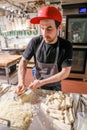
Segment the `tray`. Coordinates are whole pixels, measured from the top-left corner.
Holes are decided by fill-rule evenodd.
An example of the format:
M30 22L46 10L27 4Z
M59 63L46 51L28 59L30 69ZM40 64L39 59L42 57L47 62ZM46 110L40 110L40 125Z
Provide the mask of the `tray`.
M55 93L55 91L46 90L38 89L36 91L35 89L32 93L32 97L30 96L28 96L27 100L24 102L28 102L31 103L34 113L33 114L33 119L31 123L28 128L28 130L42 130L40 129L45 130L61 130L61 129L57 127L57 128L54 126L52 118L45 114L43 110L41 108L41 103L44 103L46 101L46 97L47 95ZM73 112L75 116L77 108L77 107L79 96L79 94L66 93L71 96L72 96L74 100L73 105ZM5 95L5 97L7 93L7 99L9 99L11 92L7 92Z
M30 130L42 130L40 129L45 130L62 130L60 128L56 127L55 126L51 117L50 117L46 114L45 113L41 108L41 106L40 106L42 102L45 102L46 98L46 97L48 94L52 94L56 92L53 91L45 90L38 89L40 90L36 90L35 93L37 96L38 98L39 96L40 102L38 104L34 105L34 109L36 113L36 115L35 115L31 124L29 128L27 129ZM71 96L72 96L74 100L73 101L73 110L74 118L76 116L77 106L78 106L79 94L66 93ZM72 129L74 129L74 126L72 126Z

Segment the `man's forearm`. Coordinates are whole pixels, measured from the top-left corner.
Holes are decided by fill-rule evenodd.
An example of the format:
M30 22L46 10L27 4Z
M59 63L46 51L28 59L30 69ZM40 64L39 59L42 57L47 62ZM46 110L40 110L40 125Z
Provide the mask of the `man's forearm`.
M59 73L52 76L46 79L41 80L40 82L42 85L42 86L47 84L60 81L68 77L71 69L71 67L67 67L65 68L60 72Z
M27 62L22 60L22 58L19 64L18 71L18 84L22 85L23 83L24 85L26 71Z

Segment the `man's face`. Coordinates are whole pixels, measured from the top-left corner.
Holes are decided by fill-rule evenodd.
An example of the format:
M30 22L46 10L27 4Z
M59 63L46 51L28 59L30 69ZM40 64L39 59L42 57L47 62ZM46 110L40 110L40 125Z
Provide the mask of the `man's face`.
M53 44L54 43L57 41L57 37L58 33L59 30L56 28L55 21L51 19L43 19L45 20L40 20L40 22L41 32L44 38L44 39L46 42L47 43Z

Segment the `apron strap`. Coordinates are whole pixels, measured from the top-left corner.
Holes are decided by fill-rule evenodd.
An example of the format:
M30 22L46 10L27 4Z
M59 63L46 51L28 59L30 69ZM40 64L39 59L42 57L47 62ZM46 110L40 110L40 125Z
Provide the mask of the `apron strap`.
M43 39L40 44L37 50L36 55L36 59L38 59L39 51L44 41L44 39Z

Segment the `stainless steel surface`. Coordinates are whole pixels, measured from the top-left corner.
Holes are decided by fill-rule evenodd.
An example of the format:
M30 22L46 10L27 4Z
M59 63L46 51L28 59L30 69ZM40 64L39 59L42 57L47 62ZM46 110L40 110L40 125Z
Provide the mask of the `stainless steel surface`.
M48 115L44 115L46 114L40 109L37 113L38 114L34 117L33 121L28 130L61 130L59 128L57 129L54 127L51 119L46 116Z
M0 126L0 130L16 130L9 127L4 126Z
M29 96L29 100L28 98L29 103L31 103L33 107L34 112L34 116L32 122L28 128L28 130L61 130L57 127L55 127L54 123L53 125L53 121L51 117L50 117L46 114L45 113L41 108L41 103L44 102L45 102L47 94L48 95L49 94L56 93L53 91L46 90L36 89L38 90L34 90L31 95L33 96ZM75 99L77 98L79 94L68 94L71 95L74 97L75 103L74 101L73 106L76 105L77 105L78 101L78 100ZM74 113L76 111L75 109Z
M9 120L2 118L0 118L0 120L2 120L8 123L7 124L6 126L0 126L0 130L15 130L11 128L10 129L11 122Z
M39 102L34 105L34 108L36 113L31 124L28 129L29 130L62 130L53 124L53 119L46 114L45 113L45 112L41 109L40 104L46 100L46 95L48 94L55 93L53 91L45 90L36 90L37 99L38 97L40 99ZM78 99L79 94L68 94L71 95L73 97L74 97L75 102L73 102L73 105L76 105L76 107L72 107L74 108L73 112L75 116L75 112L77 108L76 108L78 103L78 101L79 97Z
M35 114L35 115L31 124L28 129L29 130L61 130L58 128L56 129L53 124L52 120L49 116L48 118L48 114L47 116L42 109L41 110L40 104L45 101L46 95L49 94L53 93L53 91L45 90L38 89L40 90L35 90L34 92L36 96L35 95L36 103L34 105L33 110L34 108Z

